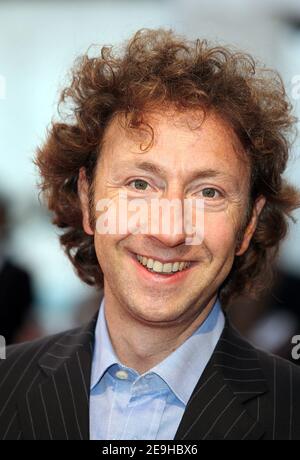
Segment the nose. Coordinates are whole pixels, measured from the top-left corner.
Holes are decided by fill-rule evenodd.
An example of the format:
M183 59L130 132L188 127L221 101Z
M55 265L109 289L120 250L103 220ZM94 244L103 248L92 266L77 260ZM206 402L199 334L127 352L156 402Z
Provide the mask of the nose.
M161 243L163 246L174 247L184 244L187 236L184 223L184 194L177 185L168 189L158 203L151 205L150 228L149 236L155 240L156 240L157 244Z
M158 248L160 243L163 247L169 247L171 248L179 246L185 244L185 239L187 237L183 234L174 235L166 234L157 234L153 235L149 235L150 238L153 239L153 244L156 244L156 248L157 246Z

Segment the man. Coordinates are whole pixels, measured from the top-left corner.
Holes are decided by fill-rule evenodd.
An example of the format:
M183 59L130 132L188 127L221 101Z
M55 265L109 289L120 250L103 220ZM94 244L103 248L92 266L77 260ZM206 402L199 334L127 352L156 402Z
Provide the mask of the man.
M0 430L2 439L173 439L180 440L225 439L300 439L300 373L296 366L254 348L235 331L224 313L234 296L259 294L271 282L273 261L287 230L287 217L299 204L299 192L282 179L289 152L288 133L294 122L281 81L277 74L259 69L251 57L222 47L212 47L205 41L188 42L168 31L141 30L130 40L119 55L105 46L98 57L85 56L75 69L71 85L63 91L62 102L71 102L66 121L53 123L46 144L38 150L36 162L42 175L42 187L56 225L62 229L61 242L81 278L88 283L104 289L99 312L86 327L10 348L0 368ZM187 211L164 207L168 203L191 204L190 224L173 228ZM156 213L147 213L156 201L161 205ZM171 224L167 232L162 229L163 218ZM134 213L139 203L144 212Z

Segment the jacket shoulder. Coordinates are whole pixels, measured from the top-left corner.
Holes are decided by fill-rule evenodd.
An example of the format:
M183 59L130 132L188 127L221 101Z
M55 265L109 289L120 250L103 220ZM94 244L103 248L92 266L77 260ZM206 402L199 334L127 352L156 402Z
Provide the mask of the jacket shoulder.
M300 386L300 367L292 362L279 356L266 351L259 348L242 336L239 333L235 328L231 328L231 337L234 341L245 349L251 350L257 355L258 363L268 384L269 388L273 389L277 386L284 387L289 385L289 390L295 385ZM300 400L300 393L299 398Z
M229 323L220 340L218 362L221 360L223 375L250 416L259 423L264 430L264 439L283 439L300 440L300 368L294 363L260 349L244 337Z
M0 439L21 439L25 431L21 427L20 414L28 411L28 398L31 397L41 390L43 384L47 382L49 376L58 370L60 366L68 360L77 359L80 353L84 353L84 357L88 356L85 352L91 350L94 320L85 326L52 335L36 340L14 345L7 347L6 354L6 358L0 361Z
M300 395L299 391L300 385L300 368L295 364L283 358L258 350L258 354L262 370L265 376L269 390L266 394L261 397L260 406L261 413L266 415L267 421L265 425L268 429L268 439L287 440L300 440Z
M46 353L55 343L66 342L67 338L77 334L80 328L76 328L34 340L17 344L9 345L5 350L5 358L0 360L0 387L6 384L10 385L12 382L16 382L26 374L36 368L37 363L44 353Z
M292 376L295 381L300 385L300 366L299 366L292 362L279 356L266 352L260 349L256 349L260 363L265 374L267 379L273 381L275 380L279 381L283 380L285 383Z
M230 322L227 327L227 332L223 335L230 341L226 340L226 341L235 345L235 348L230 348L226 350L232 353L239 354L239 358L248 357L253 354L257 357L260 366L265 376L267 381L273 381L274 379L286 381L286 380L291 374L298 383L300 378L300 367L293 362L259 348L245 337L241 335L235 327ZM239 350L245 350L248 352L245 356Z

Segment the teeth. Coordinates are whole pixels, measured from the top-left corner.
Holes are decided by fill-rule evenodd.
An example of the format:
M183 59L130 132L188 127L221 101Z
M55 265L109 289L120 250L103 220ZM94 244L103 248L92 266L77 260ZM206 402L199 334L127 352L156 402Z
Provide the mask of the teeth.
M172 263L167 263L163 265L163 273L171 273L172 271Z
M178 271L179 267L179 262L176 262L172 264L172 271L174 272Z
M148 259L147 266L147 268L152 269L153 267L154 262L153 259L149 258L151 259Z
M138 261L150 271L158 273L163 273L167 274L174 273L178 271L182 271L190 266L190 262L182 262L166 263L164 264L159 261L151 259L144 256L137 255L137 257Z
M162 272L163 270L163 265L162 263L158 261L154 261L153 268L152 266L153 271L158 272Z

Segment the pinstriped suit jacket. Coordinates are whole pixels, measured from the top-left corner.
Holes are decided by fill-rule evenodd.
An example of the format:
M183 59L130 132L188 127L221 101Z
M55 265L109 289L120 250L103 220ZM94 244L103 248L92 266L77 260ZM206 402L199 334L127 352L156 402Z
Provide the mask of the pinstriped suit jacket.
M255 349L238 334L227 320L224 330L211 359L197 384L189 401L175 436L175 440L202 440L206 439L251 440L273 440L281 439L300 440L300 369L289 362ZM94 332L96 317L87 326L32 342L12 346L7 349L7 359L0 362L0 439L35 439L40 440L55 439L89 439L89 391Z

